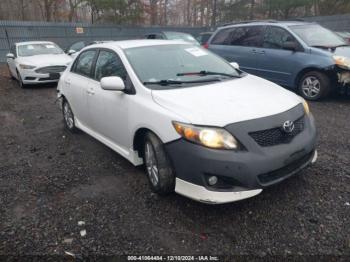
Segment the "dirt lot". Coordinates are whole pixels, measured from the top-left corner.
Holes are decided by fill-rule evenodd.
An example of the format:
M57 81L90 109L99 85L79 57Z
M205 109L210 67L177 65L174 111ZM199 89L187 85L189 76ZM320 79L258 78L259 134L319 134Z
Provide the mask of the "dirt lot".
M265 191L257 197L241 202L217 206L211 206L195 202L175 194L167 197L160 197L150 192L142 168L136 168L110 149L83 133L72 135L64 129L61 114L55 102L56 86L35 87L23 90L8 76L6 67L2 66L0 72L0 254L25 254L29 255L62 254L66 251L79 255L98 254L198 254L251 254L260 256L271 255L350 255L350 98L332 98L322 102L310 104L317 122L319 137L318 145L319 155L318 163L301 174ZM86 236L81 236L80 231L86 229ZM79 226L78 221L84 221L85 225Z

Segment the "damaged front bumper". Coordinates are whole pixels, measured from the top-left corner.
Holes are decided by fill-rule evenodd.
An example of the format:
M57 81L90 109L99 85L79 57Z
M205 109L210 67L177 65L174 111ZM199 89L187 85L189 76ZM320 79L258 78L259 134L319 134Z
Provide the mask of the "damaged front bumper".
M338 87L339 91L341 94L345 94L350 95L350 70L338 70L341 71L337 73Z
M326 71L332 80L332 85L335 85L333 90L337 90L339 94L346 95L350 95L350 68L349 70L341 68L336 65L335 65L325 70Z

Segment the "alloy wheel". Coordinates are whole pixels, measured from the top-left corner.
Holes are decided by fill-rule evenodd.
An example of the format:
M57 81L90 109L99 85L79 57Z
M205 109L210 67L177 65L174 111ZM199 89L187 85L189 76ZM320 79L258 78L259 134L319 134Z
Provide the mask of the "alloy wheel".
M64 104L63 108L64 118L66 123L69 128L72 129L74 126L74 120L72 111L71 111L70 107L67 102L65 103Z
M146 142L145 147L145 162L148 175L151 182L153 186L157 186L159 182L159 176L157 162L155 155L155 151L154 151L153 147L150 142Z
M321 84L318 78L317 78L313 76L309 76L305 78L302 83L302 91L305 96L310 98L314 98L318 96L320 94L321 90Z

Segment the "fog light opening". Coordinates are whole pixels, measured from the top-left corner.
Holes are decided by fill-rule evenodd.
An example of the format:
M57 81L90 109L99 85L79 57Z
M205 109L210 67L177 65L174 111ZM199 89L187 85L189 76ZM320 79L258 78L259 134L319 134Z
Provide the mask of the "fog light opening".
M211 186L213 186L217 184L218 180L219 179L215 176L210 176L208 179L208 184Z

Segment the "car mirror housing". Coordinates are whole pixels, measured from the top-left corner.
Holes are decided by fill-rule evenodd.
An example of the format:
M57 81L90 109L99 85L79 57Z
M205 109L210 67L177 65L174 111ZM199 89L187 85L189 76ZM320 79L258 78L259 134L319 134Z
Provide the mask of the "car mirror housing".
M125 89L125 85L123 80L119 77L113 76L109 76L111 77L103 77L101 80L101 88L105 90L116 91L124 91Z
M12 53L9 53L5 56L9 59L14 59L15 57L16 56Z
M75 50L71 49L66 53L69 55L75 54L77 52Z
M234 62L231 62L230 65L234 68L238 70L240 68L238 63Z

